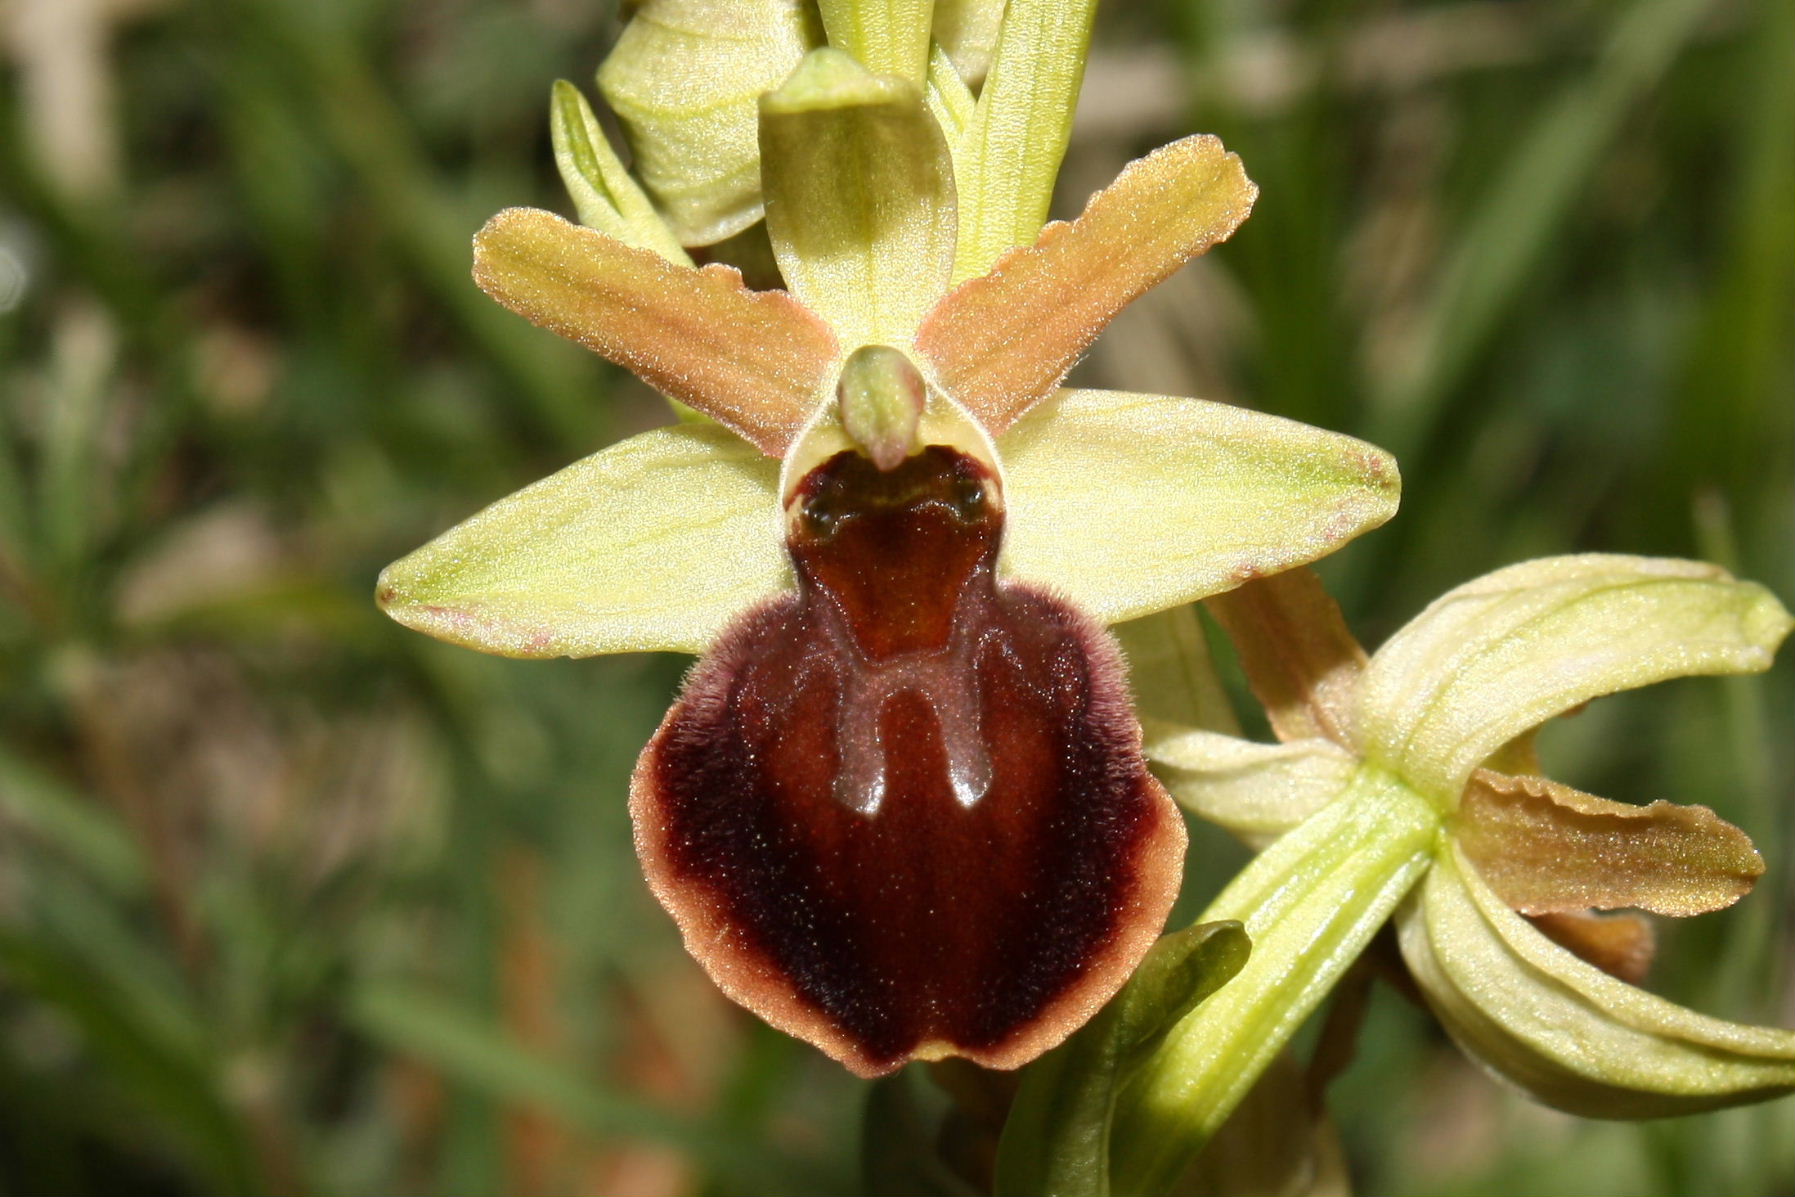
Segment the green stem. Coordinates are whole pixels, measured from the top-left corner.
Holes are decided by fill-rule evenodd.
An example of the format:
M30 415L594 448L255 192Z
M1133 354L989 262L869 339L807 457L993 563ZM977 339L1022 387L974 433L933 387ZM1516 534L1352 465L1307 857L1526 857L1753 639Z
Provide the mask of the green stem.
M1122 1195L1166 1192L1367 944L1429 864L1441 819L1430 803L1385 772L1366 765L1340 797L1259 855L1196 921L1241 920L1252 939L1252 955L1240 973L1175 1027L1121 1098L1115 1124L1113 1190Z

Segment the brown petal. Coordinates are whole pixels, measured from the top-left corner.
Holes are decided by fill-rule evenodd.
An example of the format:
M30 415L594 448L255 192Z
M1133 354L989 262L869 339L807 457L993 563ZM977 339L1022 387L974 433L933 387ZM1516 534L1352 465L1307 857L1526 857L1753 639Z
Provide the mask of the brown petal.
M1234 590L1206 599L1206 604L1231 637L1252 690L1265 709L1274 732L1284 743L1323 737L1345 747L1353 747L1351 729L1357 683L1367 662L1364 651L1347 627L1338 606L1311 569L1300 567L1248 582Z
M1514 909L1529 915L1633 907L1664 915L1687 916L1724 908L1748 893L1765 866L1745 833L1702 806L1682 806L1660 801L1641 807L1610 801L1537 777L1515 777L1479 769L1467 787L1458 814L1458 843L1493 890Z
M1048 225L1035 244L1006 253L986 275L971 279L946 296L926 317L917 335L917 348L934 363L944 388L980 418L995 436L1050 392L1116 313L1179 267L1231 235L1249 212L1258 191L1215 137L1196 135L1168 145L1129 165L1111 186L1096 194L1076 221Z
M1636 985L1644 982L1655 954L1656 944L1655 928L1646 916L1630 913L1603 915L1587 912L1540 913L1531 917L1533 925L1554 942L1618 979Z
M649 885L680 926L688 948L729 996L868 1077L892 1071L910 1059L965 1055L985 1067L1015 1068L1061 1040L1112 996L1156 938L1179 885L1185 829L1168 797L1146 771L1115 644L1093 621L1053 598L994 578L1002 516L987 472L970 457L935 446L886 474L851 452L833 457L801 482L790 543L801 591L746 614L699 665L637 767L630 804Z
M541 210L512 208L495 215L475 238L474 279L491 297L528 320L572 340L630 370L663 393L717 419L770 455L781 455L799 429L827 396L836 363L836 340L827 325L785 292L747 290L738 271L725 266L683 267Z

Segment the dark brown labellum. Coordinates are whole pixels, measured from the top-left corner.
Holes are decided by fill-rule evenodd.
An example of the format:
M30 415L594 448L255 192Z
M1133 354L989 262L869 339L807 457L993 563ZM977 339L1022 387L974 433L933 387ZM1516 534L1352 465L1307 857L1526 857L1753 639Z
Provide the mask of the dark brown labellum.
M962 1055L988 1067L1015 1068L1058 1042L1112 996L1158 934L1179 885L1185 836L1181 816L1145 768L1118 652L1105 630L1061 600L995 577L1004 514L994 480L975 458L934 445L886 473L850 451L820 464L797 487L788 542L800 588L742 616L699 664L638 765L631 799L638 846L652 889L678 922L691 952L731 997L866 1076L889 1072L910 1059Z

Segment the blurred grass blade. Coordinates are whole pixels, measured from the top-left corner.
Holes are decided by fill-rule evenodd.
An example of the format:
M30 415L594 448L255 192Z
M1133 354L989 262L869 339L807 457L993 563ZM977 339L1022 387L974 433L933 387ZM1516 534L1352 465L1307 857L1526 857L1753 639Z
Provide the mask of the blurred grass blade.
M1573 207L1605 160L1604 152L1631 108L1660 81L1699 19L1711 11L1709 0L1643 0L1621 10L1593 72L1567 86L1531 123L1496 174L1496 182L1471 217L1437 284L1413 357L1374 392L1372 439L1405 462L1425 448L1444 416L1450 398L1552 248Z
M301 109L310 109L332 146L353 169L375 215L435 299L510 378L546 427L564 439L584 444L595 421L581 379L583 362L547 339L524 328L469 285L469 240L481 221L449 200L449 190L437 181L394 100L351 42L330 26L330 17L314 12L300 13L278 0L251 0L229 6L229 27L244 52L261 55L275 75L292 81Z
M261 1190L249 1149L250 1139L222 1103L207 1061L184 1044L169 1040L144 1023L129 990L110 985L76 962L22 935L0 928L0 970L8 980L61 1013L76 1028L91 1055L136 1098L141 1115L169 1129L190 1159L226 1191L249 1192Z
M861 1191L869 1197L977 1197L977 1190L942 1160L938 1116L932 1118L919 1098L916 1071L907 1070L879 1079L868 1086L861 1147Z
M144 861L127 832L107 810L0 746L0 808L8 822L15 822L69 856L87 873L116 893L139 893L145 879Z
M386 1049L427 1062L455 1080L502 1101L534 1106L588 1133L649 1139L672 1146L731 1181L754 1180L772 1189L783 1189L805 1174L807 1166L762 1142L744 1140L716 1127L685 1118L614 1093L509 1041L501 1030L419 989L390 984L367 984L351 995L347 1015L352 1024Z

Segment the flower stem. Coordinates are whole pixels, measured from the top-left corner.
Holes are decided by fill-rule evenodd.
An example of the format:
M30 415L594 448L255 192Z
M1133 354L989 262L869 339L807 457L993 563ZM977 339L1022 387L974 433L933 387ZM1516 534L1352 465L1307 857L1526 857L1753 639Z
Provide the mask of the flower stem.
M1122 1195L1166 1192L1355 959L1421 874L1431 857L1441 819L1433 806L1389 774L1369 766L1361 769L1341 797L1290 832L1252 862L1196 921L1241 919L1253 941L1252 954L1242 971L1176 1026L1120 1099L1112 1148L1114 1192Z

